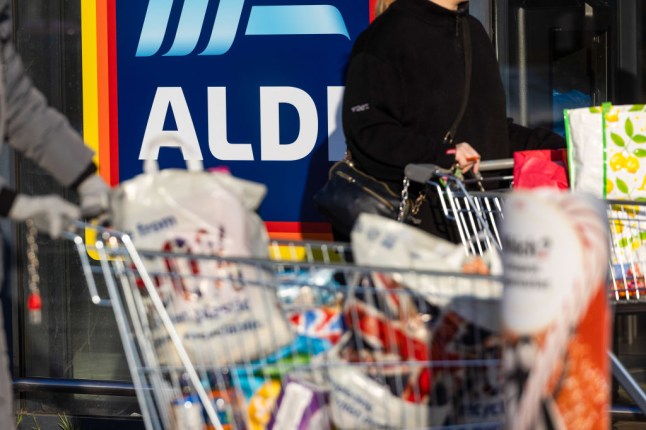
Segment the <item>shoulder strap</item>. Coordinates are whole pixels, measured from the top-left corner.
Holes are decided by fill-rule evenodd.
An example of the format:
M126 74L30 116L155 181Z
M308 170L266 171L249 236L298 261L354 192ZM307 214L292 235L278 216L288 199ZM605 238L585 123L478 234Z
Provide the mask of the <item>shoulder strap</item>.
M462 28L465 74L465 84L464 91L460 108L450 128L444 137L444 144L451 145L455 136L455 134L465 112L470 92L472 69L472 49L470 33L469 16L466 14L461 18Z

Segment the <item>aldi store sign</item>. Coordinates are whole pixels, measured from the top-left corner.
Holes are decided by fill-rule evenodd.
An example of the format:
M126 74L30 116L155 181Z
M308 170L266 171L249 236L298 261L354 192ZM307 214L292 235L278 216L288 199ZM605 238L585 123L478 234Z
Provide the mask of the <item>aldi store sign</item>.
M265 183L269 193L259 211L273 233L306 233L306 237L314 238L325 230L313 205L312 195L325 181L330 162L341 157L345 148L340 119L344 70L354 39L369 23L369 1L333 1L320 4L287 1L272 3L246 0L103 0L95 3L82 1L83 25L85 138L98 150L101 173L112 185L140 174L144 158L157 158L163 168L184 166L184 159L201 159L206 167L226 167L236 176ZM182 150L176 148L178 139L184 143Z

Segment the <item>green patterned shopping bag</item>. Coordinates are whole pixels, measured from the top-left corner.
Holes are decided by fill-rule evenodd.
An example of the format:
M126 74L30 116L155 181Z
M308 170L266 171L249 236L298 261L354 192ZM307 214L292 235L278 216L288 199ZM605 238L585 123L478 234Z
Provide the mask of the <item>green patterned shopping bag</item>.
M588 192L602 198L637 201L646 201L646 113L644 105L629 105L613 106L608 103L598 107L565 110L566 132L571 185L572 190Z

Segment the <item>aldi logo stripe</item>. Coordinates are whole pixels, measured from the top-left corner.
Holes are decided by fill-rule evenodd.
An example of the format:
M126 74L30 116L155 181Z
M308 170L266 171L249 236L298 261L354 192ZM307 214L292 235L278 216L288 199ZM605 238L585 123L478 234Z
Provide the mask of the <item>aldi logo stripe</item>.
M186 0L183 5L176 28L172 28L171 15L174 4L173 0L151 0L147 9L136 53L139 58L158 54L167 33L175 31L174 42L164 56L183 56L194 53L202 32L210 30L205 20L210 0ZM245 34L258 36L269 35L340 34L349 37L342 15L336 7L329 5L284 5L280 6L252 6ZM224 55L232 45L240 23L245 0L220 0L217 10L208 44L198 55Z

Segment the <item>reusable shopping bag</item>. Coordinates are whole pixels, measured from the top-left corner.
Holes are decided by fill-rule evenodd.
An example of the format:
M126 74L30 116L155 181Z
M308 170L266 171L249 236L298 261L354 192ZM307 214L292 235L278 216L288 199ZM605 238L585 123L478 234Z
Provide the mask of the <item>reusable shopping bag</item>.
M200 162L190 170L178 169L158 170L156 163L147 161L144 165L144 173L122 183L112 195L112 221L115 229L129 233L138 250L162 251L169 254L164 258L144 259L145 268L153 275L159 293L187 352L195 364L226 364L260 358L291 342L293 335L288 322L282 314L273 288L275 281L272 274L256 265L220 260L215 257L247 257L268 258L268 236L262 221L255 211L267 192L264 185L234 177L228 173L202 171ZM172 365L180 361L162 325L152 328L155 346L162 364ZM201 259L188 258L196 253L215 256Z
M615 106L606 103L600 107L579 108L565 111L566 133L568 148L568 163L572 190L588 192L601 198L628 200L646 200L646 114L644 105L627 105Z
M514 153L513 184L514 188L519 189L525 189L543 187L552 187L560 189L566 189L570 186L568 185L567 166L567 152L565 149L553 150L534 150L518 151Z
M571 186L574 190L587 192L599 198L618 200L626 200L626 204L611 204L608 209L609 216L612 220L612 247L613 251L611 261L615 278L621 281L636 274L643 273L642 261L646 261L646 236L641 228L646 219L646 210L642 203L646 201L646 112L645 105L638 104L634 105L613 106L608 103L603 106L569 110L565 113ZM630 204L636 202L642 204Z

